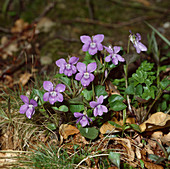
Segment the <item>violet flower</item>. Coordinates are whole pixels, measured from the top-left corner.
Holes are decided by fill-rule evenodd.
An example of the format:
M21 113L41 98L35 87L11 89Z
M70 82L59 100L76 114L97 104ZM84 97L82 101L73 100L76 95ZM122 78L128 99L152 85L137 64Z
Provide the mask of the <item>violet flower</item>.
M129 36L130 40L133 44L136 49L137 53L140 53L142 51L147 51L147 47L143 44L140 42L141 38L141 35L138 33L135 34L137 35L132 34L130 30L130 32L131 34Z
M88 116L83 114L83 113L76 112L75 111L74 116L79 119L75 122L78 123L80 122L81 126L84 127L87 125L91 125L89 123L89 121L92 122L92 119L88 117Z
M106 114L108 111L107 107L103 105L100 104L102 104L104 99L103 95L99 96L101 97L97 97L97 102L93 101L92 101L89 103L92 108L94 108L94 111L93 111L95 118L97 115L102 116L104 111Z
M82 48L83 51L88 51L90 55L93 55L97 53L97 51L99 51L103 50L103 45L101 43L104 39L104 35L102 34L98 34L94 36L92 36L92 39L88 36L85 35L81 36L80 37L81 40L84 44Z
M72 74L75 74L77 70L75 66L73 65L76 64L78 62L79 58L75 57L71 57L68 62L68 64L65 60L65 59L62 58L56 61L56 65L59 67L60 67L59 73L62 74L63 73L67 76L72 76Z
M121 56L117 53L119 52L121 48L119 46L115 46L114 45L113 50L111 46L108 47L104 47L107 51L109 54L105 59L106 62L110 62L112 59L112 63L115 65L119 64L118 63L118 61L123 62L126 60Z
M79 73L76 74L75 79L82 82L80 83L85 87L89 85L91 81L92 82L94 79L94 75L90 72L94 72L96 70L97 66L96 62L91 63L87 65L87 69L86 66L84 63L78 62L77 64L77 68L79 72Z
M53 104L57 101L62 102L63 100L63 95L59 92L64 92L66 87L64 84L58 84L54 90L53 84L49 81L44 81L43 86L46 91L49 91L47 92L43 95L43 100L45 101L49 101L51 105L52 104Z
M32 116L35 112L35 106L36 108L38 104L37 103L35 100L31 99L29 103L29 101L28 97L23 95L20 96L20 97L25 104L20 107L20 111L18 111L22 114L26 113L26 115L30 120Z

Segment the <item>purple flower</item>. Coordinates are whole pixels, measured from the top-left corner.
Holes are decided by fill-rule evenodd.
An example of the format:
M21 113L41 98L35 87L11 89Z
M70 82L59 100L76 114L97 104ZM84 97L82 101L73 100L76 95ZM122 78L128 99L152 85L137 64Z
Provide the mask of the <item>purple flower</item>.
M90 72L96 71L94 70L98 67L97 66L96 62L91 63L87 65L87 69L86 70L86 65L84 63L78 62L77 64L77 68L79 72L79 73L76 74L75 79L82 82L80 83L85 87L89 85L91 81L92 82L94 79L94 75Z
M117 53L119 52L121 48L119 46L115 46L114 45L113 50L111 46L108 47L105 47L105 49L106 49L108 53L110 53L110 55L108 55L105 59L106 62L110 62L112 59L112 63L115 65L119 64L118 63L118 61L123 62L126 60L121 56Z
M28 97L23 95L20 96L20 97L25 104L20 107L20 111L18 111L22 114L26 113L26 116L30 119L35 112L35 106L36 108L38 104L37 103L35 100L31 99L29 103L29 101Z
M87 125L91 125L89 123L90 120L92 123L92 119L88 117L86 117L88 116L81 113L77 112L76 113L75 111L74 116L79 119L75 122L78 123L80 122L81 126L84 127Z
M138 33L135 34L137 35L132 34L130 30L130 32L131 34L129 36L130 40L133 44L136 49L137 53L140 53L142 51L147 51L147 47L143 44L140 42L141 38L141 35Z
M103 50L103 45L101 43L104 39L104 35L102 34L97 34L99 35L92 36L92 40L89 36L84 35L80 37L81 40L84 44L82 48L83 51L89 51L89 54L92 55L96 54L98 50L99 51Z
M59 92L64 92L66 87L64 84L58 84L54 90L53 84L49 81L44 81L43 86L46 91L49 91L47 92L43 95L43 100L45 101L49 101L51 105L52 104L53 104L57 101L62 102L63 100L63 95Z
M89 103L92 108L94 108L94 111L93 111L95 118L97 115L102 116L104 111L106 114L108 111L107 107L103 105L100 104L102 104L104 99L103 95L102 95L98 98L97 96L97 102L93 101L92 101Z
M72 76L72 74L75 74L77 70L75 66L73 65L75 64L78 62L79 58L76 57L72 57L70 58L68 64L63 58L56 61L56 65L59 67L60 67L59 73L62 74L63 73L67 76Z

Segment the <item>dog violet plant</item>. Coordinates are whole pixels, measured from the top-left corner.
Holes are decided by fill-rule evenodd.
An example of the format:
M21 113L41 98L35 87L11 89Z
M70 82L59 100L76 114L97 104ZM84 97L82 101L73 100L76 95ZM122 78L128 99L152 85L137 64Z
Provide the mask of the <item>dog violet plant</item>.
M72 121L76 119L77 127L85 127L91 125L97 125L94 127L99 127L103 122L103 118L100 116L109 116L110 120L113 116L113 111L121 111L125 109L125 113L127 107L125 103L126 94L132 94L127 90L125 95L111 94L106 90L105 80L109 78L109 74L112 68L118 66L118 62L125 62L126 57L120 55L121 46L107 47L102 45L104 38L104 34L98 34L91 37L84 35L79 38L83 44L82 50L88 55L90 55L91 60L90 58L82 62L78 62L79 58L74 56L68 58L68 62L66 59L62 58L56 61L56 64L59 68L58 74L54 77L57 79L52 80L54 83L50 81L43 81L43 91L38 96L42 102L39 106L45 111L44 106L45 102L49 102L48 106L50 106L55 109L67 113L71 113ZM35 107L38 106L37 102L32 99L29 101L28 97L21 95L20 97L25 104L20 107L20 113L22 114L26 113L26 116L30 119L35 112ZM131 34L128 41L131 41L136 49L137 53L147 50L146 46L140 42L141 38L139 32L135 35ZM129 91L130 87L126 86ZM107 51L109 54L105 55ZM71 121L65 121L66 123Z

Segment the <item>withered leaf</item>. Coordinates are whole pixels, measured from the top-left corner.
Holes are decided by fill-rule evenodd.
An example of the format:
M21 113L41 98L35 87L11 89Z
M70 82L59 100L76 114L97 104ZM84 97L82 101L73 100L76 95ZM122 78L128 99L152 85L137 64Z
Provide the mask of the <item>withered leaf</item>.
M79 130L74 126L66 124L61 124L61 126L59 128L59 134L65 139L69 138L68 137L68 136L73 135L79 133Z
M140 125L141 130L142 132L147 131L151 131L162 128L170 127L170 115L166 114L162 112L158 112L156 113L151 115L151 116L148 120L141 124Z

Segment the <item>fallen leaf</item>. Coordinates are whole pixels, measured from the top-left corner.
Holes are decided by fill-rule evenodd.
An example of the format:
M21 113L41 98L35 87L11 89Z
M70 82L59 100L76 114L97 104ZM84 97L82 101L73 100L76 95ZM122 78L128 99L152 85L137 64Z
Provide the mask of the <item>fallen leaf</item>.
M50 18L44 17L37 23L36 32L36 33L43 32L49 32L51 29L56 23L49 19Z
M20 33L25 29L27 28L29 24L27 23L29 22L25 22L23 19L19 19L15 21L14 27L11 28L11 32L14 33Z
M66 124L61 124L59 128L59 134L65 139L69 138L68 137L68 136L73 135L79 133L79 130L74 126Z
M19 83L23 86L25 86L29 80L32 75L33 74L31 74L27 72L23 74L22 74L19 80Z
M133 161L135 157L135 154L132 148L131 143L129 139L121 138L112 138L115 140L119 141L121 145L122 144L126 149L128 154L128 161Z
M155 139L159 139L163 136L163 132L161 131L158 131L154 132L151 136L151 138Z
M140 160L141 158L141 153L138 147L136 147L136 152L135 153L138 159Z
M119 132L120 130L121 129L116 129L116 127L107 122L103 124L100 129L100 133L105 134ZM112 117L114 118L110 121L116 122L115 123L119 124L119 123L115 117Z
M169 127L170 127L170 115L166 114L162 112L158 112L156 113L151 115L149 119L143 123L141 125L140 123L141 132L148 131L152 131L158 129Z
M170 131L169 133L164 135L161 139L161 140L163 144L168 144L166 145L170 146Z
M149 162L144 161L145 167L148 169L162 169L164 168L160 165L159 165Z

